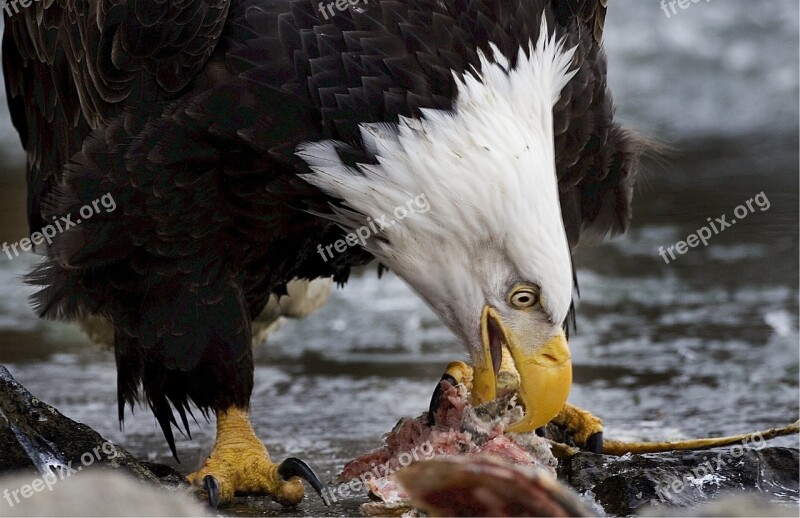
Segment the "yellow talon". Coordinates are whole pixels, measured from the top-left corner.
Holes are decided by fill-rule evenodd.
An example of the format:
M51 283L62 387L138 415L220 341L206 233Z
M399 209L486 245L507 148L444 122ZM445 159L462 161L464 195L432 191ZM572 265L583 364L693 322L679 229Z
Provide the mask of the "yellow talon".
M449 363L443 375L443 379L449 376L458 384L461 384L471 390L473 379L473 368L461 361L456 361Z
M501 396L518 390L520 382L520 376L508 351L504 349L500 369L497 375L496 384L498 395ZM457 384L462 384L472 393L474 375L473 367L461 361L456 361L449 363L443 375L443 379L449 377L456 381Z
M186 477L190 484L203 487L207 475L216 480L215 495L209 495L213 507L231 502L235 494L262 494L285 506L299 505L304 496L304 486L298 477L292 477L287 481L282 478L278 471L280 466L272 462L266 448L256 435L251 425L247 411L239 408L232 407L217 413L217 434L216 441L211 453L202 468Z
M602 434L603 430L603 425L602 420L589 412L578 407L566 403L561 412L551 421L555 424L563 428L572 435L575 443L584 447L590 438L596 434Z

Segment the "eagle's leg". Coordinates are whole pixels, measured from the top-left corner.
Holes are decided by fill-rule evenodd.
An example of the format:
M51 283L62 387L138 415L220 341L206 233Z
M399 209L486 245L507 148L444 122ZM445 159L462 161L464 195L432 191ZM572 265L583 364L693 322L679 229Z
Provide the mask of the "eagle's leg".
M256 435L251 425L247 410L235 407L231 407L225 410L217 411L217 434L215 443L211 453L202 468L186 477L191 484L207 488L212 507L230 502L236 494L252 494L269 496L274 501L286 506L298 505L304 497L304 487L300 477L305 478L318 492L321 488L321 484L316 476L303 462L293 458L287 459L282 464L276 464L271 460L266 448Z
M603 448L603 427L602 420L589 412L573 405L566 404L562 410L551 422L568 431L573 437L574 442L584 449L597 453L601 453ZM520 378L509 356L504 352L499 371L497 375L497 391L498 395L515 390L519 385ZM473 378L473 368L461 361L449 363L441 379L453 385L462 384L471 389ZM437 384L429 408L429 416L432 421L434 412L438 409L441 392L441 384Z

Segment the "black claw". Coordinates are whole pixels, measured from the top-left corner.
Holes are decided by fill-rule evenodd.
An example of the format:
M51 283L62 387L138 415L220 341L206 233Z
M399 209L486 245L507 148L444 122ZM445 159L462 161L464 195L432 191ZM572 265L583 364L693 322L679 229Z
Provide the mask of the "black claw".
M448 374L444 374L436 386L429 405L428 418L428 423L431 427L435 424L434 413L438 410L443 390L442 387L441 381L447 381L451 386L456 386L457 382L454 377Z
M322 496L323 484L313 470L303 461L297 458L291 457L286 459L278 466L278 473L283 480L287 481L295 476L299 477L307 481L316 492L323 500L324 504L328 507L328 501Z
M603 450L603 432L596 432L587 439L584 449L591 452L600 454Z
M216 516L218 508L219 502L219 484L216 478L211 475L206 475L203 479L203 484L206 491L208 495L209 502L209 506L213 511Z

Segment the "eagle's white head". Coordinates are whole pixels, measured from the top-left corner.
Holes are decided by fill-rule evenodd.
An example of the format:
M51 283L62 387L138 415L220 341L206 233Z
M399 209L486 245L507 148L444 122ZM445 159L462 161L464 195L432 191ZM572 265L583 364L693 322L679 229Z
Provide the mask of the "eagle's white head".
M345 144L329 141L302 145L297 153L314 171L303 178L342 201L328 216L349 232L380 219L394 223L368 238L364 247L416 290L468 348L475 366L473 392L476 403L495 398L495 377L504 351L513 360L521 377L520 396L526 407L526 416L513 430L526 431L547 423L564 406L571 382L570 356L561 326L570 309L573 281L570 251L561 216L555 167L552 108L573 73L569 70L574 51L550 36L543 22L538 43L520 51L514 68L495 46L491 57L480 55L480 70L456 79L458 92L452 111L424 110L420 119L402 118L398 124L362 124L361 131L364 147L376 157L377 164L359 164L356 169L343 165L335 150ZM409 210L420 196L426 201L426 212ZM396 207L405 207L408 216L397 219Z

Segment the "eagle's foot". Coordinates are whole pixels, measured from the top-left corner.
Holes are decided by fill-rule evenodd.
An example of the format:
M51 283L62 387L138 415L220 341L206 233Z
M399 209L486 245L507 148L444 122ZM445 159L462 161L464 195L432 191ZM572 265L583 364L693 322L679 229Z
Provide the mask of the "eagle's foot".
M299 504L304 496L304 487L300 478L307 480L317 492L321 491L322 485L318 478L306 464L298 459L290 458L279 464L272 462L266 448L256 435L250 423L247 411L233 407L217 413L217 434L216 441L211 453L202 468L186 477L190 484L204 488L208 494L209 502L212 508L232 502L234 495L264 495L285 506L293 506Z
M589 412L573 405L566 404L559 414L554 418L552 422L560 427L564 428L568 433L572 435L574 442L583 449L596 453L602 453L603 447L603 425L602 420Z
M446 369L440 380L436 385L429 405L428 418L429 424L433 425L435 421L434 416L440 406L443 389L441 382L446 381L453 386L461 384L471 390L472 385L473 373L472 367L461 361L456 361L449 364Z
M474 378L474 372L471 366L463 362L451 362L447 367L442 375L440 382L436 384L428 411L428 415L433 419L433 415L439 407L439 400L442 395L442 381L446 381L453 386L458 385L463 385L470 391L472 391L472 382ZM520 380L519 375L513 361L509 355L504 352L496 380L497 385L496 388L498 397L513 392L519 389Z
M474 372L472 366L460 361L456 361L449 364L436 387L432 396L429 408L429 419L433 420L433 415L439 406L442 390L441 385L441 381L446 381L451 385L463 384L470 392L472 389ZM520 383L520 377L509 355L503 354L502 361L496 379L496 383L497 395L500 396L518 390Z

